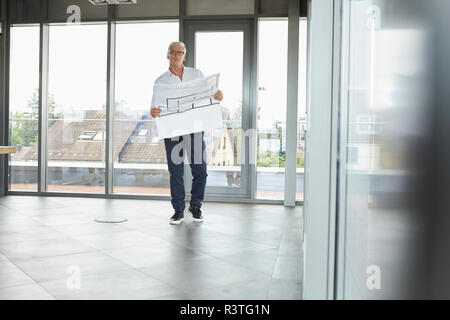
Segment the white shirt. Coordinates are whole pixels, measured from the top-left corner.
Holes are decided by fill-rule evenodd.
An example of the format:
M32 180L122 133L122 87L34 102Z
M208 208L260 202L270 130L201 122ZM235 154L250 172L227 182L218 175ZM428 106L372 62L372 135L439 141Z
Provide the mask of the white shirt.
M183 71L183 76L181 81L180 77L174 74L169 70L161 75L155 80L155 84L175 84L202 78L204 77L203 73L199 70L194 68L184 66ZM164 103L160 103L155 99L155 95L153 95L152 100L151 107L157 107L165 104Z

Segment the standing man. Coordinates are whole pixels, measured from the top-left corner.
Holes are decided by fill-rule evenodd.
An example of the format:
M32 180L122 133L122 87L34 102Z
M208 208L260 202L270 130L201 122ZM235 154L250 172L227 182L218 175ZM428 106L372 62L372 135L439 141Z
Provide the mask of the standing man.
M172 155L174 148L180 143L184 143L177 156L183 158L183 151L185 150L190 165L193 178L192 182L191 197L189 210L195 222L203 222L201 207L206 185L207 173L206 159L204 159L205 149L204 132L196 132L188 135L164 139L167 160L170 177L171 202L175 212L170 220L170 224L180 224L184 219L185 200L184 179L184 162L175 161ZM169 70L164 73L156 79L155 84L175 84L204 77L203 73L197 69L184 66L186 50L184 43L179 41L170 43L168 49L167 58L170 64ZM153 96L151 107L151 114L153 118L158 116L161 111L155 100L155 96ZM214 99L221 101L223 98L223 93L219 90L214 94ZM195 142L201 139L201 150L194 150ZM201 152L201 161L194 161L194 158L198 159L198 152Z

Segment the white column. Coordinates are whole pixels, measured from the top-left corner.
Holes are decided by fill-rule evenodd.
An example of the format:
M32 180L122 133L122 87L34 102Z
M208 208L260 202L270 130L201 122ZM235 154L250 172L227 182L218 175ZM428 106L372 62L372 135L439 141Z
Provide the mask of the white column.
M305 214L304 239L304 262L303 299L334 299L334 277L335 263L334 259L336 228L336 175L337 161L338 113L339 63L339 47L340 41L339 14L340 0L311 0L309 4L309 36L308 93L306 143L304 216Z

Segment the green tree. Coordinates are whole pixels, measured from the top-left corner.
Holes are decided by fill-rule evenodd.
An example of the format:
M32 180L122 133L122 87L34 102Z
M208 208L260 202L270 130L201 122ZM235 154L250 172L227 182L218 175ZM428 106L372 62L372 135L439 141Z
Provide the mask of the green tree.
M284 168L285 166L285 152L279 153L271 151L267 151L260 154L259 149L259 144L257 147L258 156L257 159L257 166L260 167L279 167ZM304 168L304 157L297 157L296 160L296 167L299 168Z
M31 146L38 140L39 116L39 91L36 89L33 94L27 105L26 111L17 111L12 115L10 129L11 145L16 145ZM48 106L48 126L51 127L57 119L61 119L63 115L60 106L56 104L53 95L49 95L47 100Z

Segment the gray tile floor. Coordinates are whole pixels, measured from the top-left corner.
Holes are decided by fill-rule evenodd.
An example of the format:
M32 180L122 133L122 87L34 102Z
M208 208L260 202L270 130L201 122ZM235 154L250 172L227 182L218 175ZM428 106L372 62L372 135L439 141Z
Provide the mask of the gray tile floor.
M0 299L251 299L301 299L302 289L302 207L286 208L280 205L216 203L203 203L205 222L196 224L186 213L184 223L178 226L168 225L169 218L172 213L170 202L163 201L53 197L9 196L0 198ZM97 223L93 219L104 216L126 217L128 222L116 224Z

